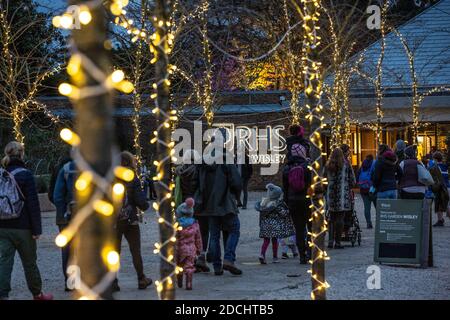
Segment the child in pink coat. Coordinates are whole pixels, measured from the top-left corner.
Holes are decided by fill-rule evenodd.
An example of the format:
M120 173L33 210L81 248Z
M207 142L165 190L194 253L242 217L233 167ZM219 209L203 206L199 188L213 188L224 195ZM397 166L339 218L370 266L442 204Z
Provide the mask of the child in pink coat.
M176 210L176 216L178 222L182 228L182 230L177 232L176 253L176 257L177 265L183 268L183 272L177 275L178 287L182 289L183 283L183 274L186 274L186 290L192 290L192 282L193 274L195 271L195 258L202 252L202 243L200 229L197 221L193 218L194 210L193 211L194 201L192 198L187 198Z

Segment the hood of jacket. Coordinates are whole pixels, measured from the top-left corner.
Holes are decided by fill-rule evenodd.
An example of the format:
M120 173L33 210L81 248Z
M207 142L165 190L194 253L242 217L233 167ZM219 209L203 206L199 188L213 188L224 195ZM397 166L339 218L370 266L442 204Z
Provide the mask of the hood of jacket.
M177 167L176 166L175 173L181 177L187 177L191 176L195 174L196 166L195 164L184 164Z
M395 166L397 163L397 158L395 154L391 151L388 151L384 153L381 159L381 162L386 165L391 166Z
M268 198L263 198L261 201L256 204L255 208L257 211L264 212L268 212L272 211L276 209L278 205L281 200L271 200Z
M373 160L365 159L362 164L362 168L365 172L366 171L371 168L372 164L373 164Z
M21 167L26 168L24 161L17 157L11 157L10 161L7 167Z

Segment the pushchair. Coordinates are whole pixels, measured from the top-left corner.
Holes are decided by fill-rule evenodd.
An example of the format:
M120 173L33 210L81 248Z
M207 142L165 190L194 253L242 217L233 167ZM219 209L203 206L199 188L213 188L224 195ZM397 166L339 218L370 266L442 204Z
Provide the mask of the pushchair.
M345 212L344 223L344 227L341 239L342 242L350 242L353 248L357 242L360 247L362 238L362 232L359 223L355 208L355 196L352 191L352 210ZM333 238L333 232L331 222L329 225L329 237ZM326 219L329 221L329 214L327 209Z
M350 242L353 248L357 242L359 247L361 244L361 230L356 212L353 205L352 210L345 213L344 222L344 229L343 234L341 240L342 241Z

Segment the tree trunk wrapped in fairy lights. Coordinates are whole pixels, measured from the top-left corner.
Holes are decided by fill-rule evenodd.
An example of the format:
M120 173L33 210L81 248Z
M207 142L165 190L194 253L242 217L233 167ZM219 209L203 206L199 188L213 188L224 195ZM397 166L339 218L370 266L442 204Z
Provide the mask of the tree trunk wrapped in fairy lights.
M323 120L321 100L322 92L322 85L321 64L319 61L319 54L320 36L318 36L320 11L321 5L320 0L301 0L302 8L303 27L305 32L303 45L304 57L304 67L306 104L306 108L308 112L307 118L310 124L311 160L310 168L313 174L313 178L311 200L312 229L309 233L311 240L309 244L312 250L311 265L312 288L311 297L314 300L322 300L326 299L326 290L329 286L325 279L325 262L328 258L326 251L324 249L325 237L327 230L327 225L325 219L325 213L323 196L325 180L322 176L323 174L322 161L322 152L321 131L324 126Z
M156 75L156 81L153 85L155 92L153 95L155 103L155 109L152 111L156 114L158 127L151 142L156 143L157 157L155 164L157 168L157 173L154 179L157 184L156 188L158 199L153 208L157 211L160 233L160 242L155 244L155 253L160 254L160 273L161 279L155 282L160 299L167 300L171 300L175 298L175 291L173 279L175 273L182 271L176 266L175 259L175 247L177 226L174 221L172 193L174 186L172 182L171 161L173 148L174 144L171 141L171 122L177 116L171 111L170 100L170 79L169 81L171 66L169 63L169 56L171 49L169 44L170 32L170 11L171 6L170 1L162 0L156 0L156 14L153 20L156 30L152 38L153 42L151 49L154 55Z
M75 128L81 139L79 150L80 154L95 173L103 177L107 175L112 165L112 155L114 130L112 114L113 110L112 95L110 91L106 91L101 94L73 100L76 113L76 123ZM104 250L108 242L113 249L113 215L108 217L97 214L92 214L84 222L74 239L74 252L82 281L91 288L98 284L108 272L108 268L104 261ZM111 70L109 52L105 49L106 31L105 11L101 5L91 10L92 20L89 24L79 29L74 29L72 34L74 46L78 52L74 52L74 56L84 55L93 65L83 64L78 73L71 74L72 83L81 90L85 87L98 85L98 79L91 73L93 68L107 75ZM95 188L77 192L77 200L78 214L92 199ZM112 298L111 291L98 292L102 298ZM79 5L90 1L72 1L72 4Z
M55 241L58 246L64 247L72 240L72 256L68 270L69 276L68 286L78 290L76 296L82 299L112 299L111 285L119 268L119 255L117 251L113 228L116 218L115 211L122 204L125 186L115 178L128 182L134 179L134 173L129 169L119 166L119 160L113 144L114 136L112 92L116 89L126 93L134 91L132 83L124 79L124 72L120 70L112 71L108 48L106 14L102 1L71 1L72 6L64 15L55 17L53 22L55 26L72 29L71 56L66 72L71 76L71 83L61 83L58 88L60 93L70 98L76 111L75 133L68 129L61 130L61 138L73 146L72 156L76 164L78 175L75 185L76 193L76 211L71 218L69 224L57 237ZM120 14L126 5L122 0L115 0L111 2L111 13ZM72 22L80 22L79 27Z

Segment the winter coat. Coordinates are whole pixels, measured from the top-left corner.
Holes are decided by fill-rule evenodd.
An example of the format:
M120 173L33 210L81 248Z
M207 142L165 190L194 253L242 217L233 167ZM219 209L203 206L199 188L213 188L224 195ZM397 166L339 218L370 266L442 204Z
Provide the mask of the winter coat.
M337 212L348 211L353 210L353 196L352 187L355 187L356 181L353 169L349 162L345 161L342 169L335 173L328 171L326 173L327 178L328 182L326 195L327 207L329 211L333 212Z
M373 173L372 174L372 179L373 185L377 192L382 192L390 190L397 190L397 181L401 179L402 173L396 159L387 158L382 156L376 161Z
M266 204L262 204L262 201L258 202L255 207L256 210L260 212L260 217L259 221L260 229L259 238L284 238L289 237L295 234L295 229L293 223L289 214L289 211L283 200L274 200L276 201L271 201Z
M180 177L181 186L182 200L183 201L190 197L194 197L196 191L198 186L198 166L194 164L185 164L178 166L175 170L175 174Z
M311 170L307 168L308 164L306 160L299 157L291 157L288 161L283 170L283 174L282 179L283 183L284 201L297 201L306 197L308 189L311 185L312 179L312 175ZM289 189L289 172L291 168L298 165L303 166L304 170L305 185L305 189L301 192L295 192Z
M289 136L286 138L287 152L287 160L290 161L288 160L292 157L291 150L292 146L295 144L300 144L305 147L307 155L307 157L310 157L310 144L308 140L301 136L293 135L294 136Z
M365 188L361 186L360 182L360 178L360 177L363 172L368 174L366 175L370 176L371 175L371 171L373 168L374 162L373 160L365 159L362 164L361 166L358 170L356 176L356 180L360 187L360 193L363 194L368 194L370 190L370 188ZM373 184L371 180L369 180L369 185L372 185ZM368 184L363 181L361 181L362 182L366 184Z
M70 161L63 165L63 167L59 171L55 182L53 196L52 198L54 202L56 209L56 225L65 225L69 223L66 214L68 211L70 203L75 200L74 193L74 186L77 173L76 167L74 161Z
M202 242L200 230L199 226L197 221L191 225L177 232L176 238L177 238L176 246L177 254L179 261L183 261L187 257L195 257L199 255L202 249Z
M138 214L138 209L144 211L149 208L149 204L146 199L146 196L143 190L142 191L141 183L138 177L135 177L132 181L125 184L126 190L126 202L131 208L131 212L128 220L126 221L130 224L137 223L135 222L139 221Z
M198 181L198 187L194 197L195 201L195 206L194 211L196 215L205 216L224 216L228 214L238 214L239 212L236 199L239 197L242 187L242 181L235 164L226 164L224 159L224 164L216 164L218 163L209 164L205 161L199 168Z
M0 228L13 229L20 229L31 230L32 235L42 235L42 227L40 205L37 192L34 177L31 171L27 170L23 161L17 158L12 158L6 169L9 173L19 168L23 168L25 170L15 174L15 179L24 197L25 204L19 218L8 220L0 220Z
M49 184L48 197L51 203L55 204L54 199L54 192L56 185L57 179L61 169L62 169L65 164L71 161L72 161L72 159L68 157L62 159L54 169L51 175L50 181Z
M435 183L431 187L432 190L435 196L435 212L446 212L448 207L449 199L449 195L446 183L439 165L435 165L429 169L430 173Z

